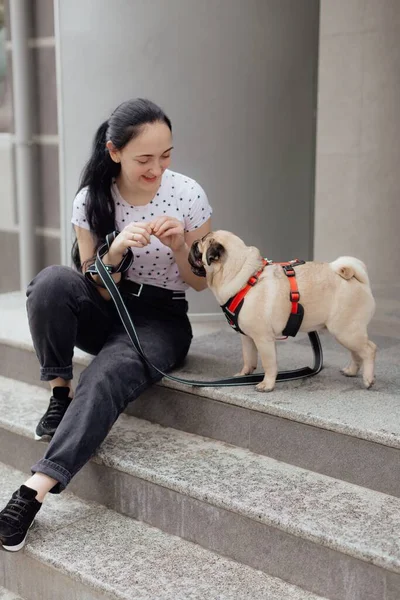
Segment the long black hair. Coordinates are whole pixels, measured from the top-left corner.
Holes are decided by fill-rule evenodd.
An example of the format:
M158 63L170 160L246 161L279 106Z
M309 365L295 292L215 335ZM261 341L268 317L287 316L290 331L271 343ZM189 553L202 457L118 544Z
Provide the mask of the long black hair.
M165 123L172 132L171 121L159 106L148 100L139 98L127 101L118 106L107 121L101 124L96 133L94 138L91 157L85 166L81 176L78 192L84 188L88 188L85 203L87 221L94 238L97 250L107 234L115 230L115 206L111 191L112 180L119 174L122 165L113 161L106 146L106 142L111 140L115 148L120 150L129 142L140 134L142 128L145 124L159 122ZM72 256L73 262L77 269L81 271L81 262L76 238L72 248Z

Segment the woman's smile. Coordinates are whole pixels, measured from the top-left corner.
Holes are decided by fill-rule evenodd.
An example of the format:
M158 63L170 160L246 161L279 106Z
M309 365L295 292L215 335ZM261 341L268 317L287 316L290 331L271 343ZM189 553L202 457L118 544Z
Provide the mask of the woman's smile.
M159 179L157 178L159 177L155 176L150 177L148 176L143 175L141 176L143 180L149 183L154 183Z

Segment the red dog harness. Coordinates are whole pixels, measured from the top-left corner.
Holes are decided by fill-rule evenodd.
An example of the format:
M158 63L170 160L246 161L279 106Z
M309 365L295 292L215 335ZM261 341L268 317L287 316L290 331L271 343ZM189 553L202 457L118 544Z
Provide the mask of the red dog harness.
M277 263L264 259L262 268L254 275L249 279L245 287L240 290L235 296L231 298L221 307L231 327L236 331L245 335L241 330L238 323L239 314L244 302L245 297L250 290L258 281L266 266L276 264L281 265L287 278L288 276L290 287L290 299L292 306L290 316L285 328L282 333L283 336L288 336L295 337L301 325L304 315L304 308L299 302L300 298L300 294L298 289L294 267L305 264L305 261L296 259L288 262L281 263Z

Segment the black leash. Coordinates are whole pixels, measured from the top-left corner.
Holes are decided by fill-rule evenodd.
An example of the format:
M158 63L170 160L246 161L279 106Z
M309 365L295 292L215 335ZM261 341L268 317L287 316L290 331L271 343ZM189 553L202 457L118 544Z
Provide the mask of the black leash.
M113 234L109 234L106 239L106 243L98 250L95 264L95 268L105 287L113 300L121 320L128 335L133 345L139 354L146 363L164 377L175 382L196 387L229 387L251 385L260 382L264 379L264 373L256 373L254 374L208 381L182 379L165 373L156 367L146 356L142 348L133 323L129 313L121 296L119 289L109 271L103 263L102 258L107 252L115 236L115 231ZM321 370L323 366L323 356L321 344L317 332L310 332L308 335L314 355L314 366L297 369L278 372L276 381L290 381L312 376L318 374Z

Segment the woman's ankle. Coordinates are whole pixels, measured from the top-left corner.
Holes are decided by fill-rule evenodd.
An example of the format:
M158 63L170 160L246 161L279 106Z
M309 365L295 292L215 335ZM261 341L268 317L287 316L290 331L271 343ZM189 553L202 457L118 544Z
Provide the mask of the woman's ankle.
M42 503L44 499L47 494L54 486L58 484L58 481L42 473L35 473L26 481L24 485L28 487L37 491L36 500Z
M67 387L70 391L70 395L72 398L72 395L71 380L66 380L60 377L57 378L50 381L49 382L51 390L51 391L56 387Z

